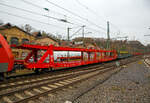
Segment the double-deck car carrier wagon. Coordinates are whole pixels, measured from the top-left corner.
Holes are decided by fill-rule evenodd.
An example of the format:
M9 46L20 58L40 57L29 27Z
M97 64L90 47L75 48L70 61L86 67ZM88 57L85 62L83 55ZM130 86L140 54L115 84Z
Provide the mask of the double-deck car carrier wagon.
M30 51L31 51L26 57L24 60L15 60L15 63L18 63L24 65L24 67L30 69L34 69L39 70L37 69L43 70L47 68L48 69L54 68L54 69L58 68L67 67L73 67L82 65L86 65L96 63L102 62L109 61L113 60L117 58L117 55L115 50L104 50L90 49L80 48L62 47L57 47L52 45L48 46L35 45L27 44L23 44L19 46L13 45L11 46L20 49L26 49ZM54 60L54 52L62 52L60 51L74 52L78 52L82 55L80 55L80 59L77 61L60 61ZM72 57L65 57L65 59L69 59ZM58 56L57 58L59 58ZM61 58L63 58L62 56Z
M27 69L31 69L37 71L41 70L54 69L64 68L68 67L72 67L97 63L114 60L115 59L117 58L117 55L115 50L104 50L92 49L80 48L62 47L57 47L52 45L46 46L37 45L29 44L15 45L11 45L11 47L21 49L25 49L30 51L30 53L26 55L26 57L22 60L14 60L14 58L10 47L4 37L0 34L0 77L3 77L5 72L6 73L7 73L13 70L14 66L14 62L16 64L22 65L22 66ZM66 57L55 57L54 52L63 52L61 51L72 52L78 52L79 56L75 57L70 57L72 56ZM64 58L69 60L66 61L58 61L53 58ZM69 59L73 59L77 58L78 60L73 61Z

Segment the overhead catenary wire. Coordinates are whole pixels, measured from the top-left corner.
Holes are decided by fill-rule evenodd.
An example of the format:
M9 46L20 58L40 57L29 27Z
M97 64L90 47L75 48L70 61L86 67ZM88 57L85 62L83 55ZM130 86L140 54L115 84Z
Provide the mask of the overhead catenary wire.
M27 10L20 8L9 5L1 3L0 4L1 5L12 8L16 9L27 12L37 15L42 16L48 17L50 16L43 15L39 13L28 10ZM20 17L26 19L32 19L30 18L25 18L17 15L11 14L9 12L9 15ZM78 26L79 27L80 26L81 28L81 25L73 23L71 23ZM51 17L50 18L54 19L59 20L59 19ZM36 21L39 22L41 23L41 21ZM52 23L51 25L53 25ZM6 13L6 12L5 11L5 13ZM8 15L8 12L7 13ZM34 20L35 20L35 19L34 18ZM42 23L43 23L43 22L42 21ZM44 22L44 24L45 24L45 23Z
M44 7L40 6L28 1L22 0L24 3L31 5L40 9L44 10ZM72 19L72 18L68 16L65 14L59 13L61 12L56 12L56 13L65 17ZM69 22L67 23L74 24L80 26L82 26L74 23ZM49 11L55 12L51 10ZM79 19L78 19L79 21L81 20ZM46 16L45 14L44 16ZM48 10L49 10L49 9L48 8Z
M49 9L47 11L53 12L53 13L64 16L65 18L66 16L66 15L59 12L58 12L51 10L48 8L43 7L30 2L29 1L21 0L22 1L27 4L31 5L40 9L44 10Z
M30 18L25 17L14 14L8 12L2 11L0 9L0 12L5 14L17 17L23 19L28 20L39 23L52 26L55 27L62 29L66 28L64 26L64 28L60 26L48 23L42 22L41 21Z
M110 21L111 26L112 26L117 29L118 29L119 33L121 31L118 26L117 26L111 22Z
M64 28L53 24L47 23L37 20L30 18L26 18L28 17L21 16L7 12L3 11L0 11L0 12L13 16L17 17L28 20L35 22L41 23L46 25L50 25L58 28L64 29ZM42 14L28 10L27 10L20 8L9 5L1 3L0 4L3 4L1 5L5 6L17 9L27 12L38 15L43 16ZM82 26L78 24L77 24L73 24L75 25ZM100 31L98 30L95 31L100 33ZM44 16L46 17L45 14ZM102 31L101 30L101 32L102 32Z
M0 4L1 5L5 6L11 8L12 8L23 11L33 14L46 17L48 18L55 19L55 20L63 22L72 24L72 23L67 21L63 21L63 19L61 19L54 17L45 15L35 12L28 10L16 7L9 5L1 3Z
M82 28L79 29L74 33L69 37L71 38L79 32Z
M49 3L59 8L63 9L64 10L75 16L78 17L83 20L90 23L90 24L95 25L96 27L100 28L105 31L106 29L88 20L88 19L81 16L61 6L59 6L59 5L48 0L46 0ZM84 5L83 4L79 2L79 0L76 0L77 2L80 3L80 5L84 6L86 9L88 9L89 11L96 15L96 16L101 17L99 15L97 15L97 13L85 5ZM23 2L27 3L33 6L34 6L42 9L45 9L42 7L38 5L34 4L30 2L25 0L22 0ZM59 13L59 14L64 15L65 17L68 17L67 15L64 15L65 14ZM114 32L111 33L115 34ZM104 20L105 22L106 20ZM120 32L120 30L119 31ZM48 9L49 10L49 9ZM58 12L57 12L58 13ZM69 17L70 18L70 17ZM78 20L79 20L79 19ZM72 23L73 24L73 23ZM112 24L112 23L111 23ZM77 24L76 24L77 25ZM78 25L79 26L79 25ZM115 26L116 27L116 26Z
M104 22L107 22L107 20L98 15L98 14L87 6L83 4L78 0L76 0L77 3L83 7L96 16L102 19L103 19Z
M28 1L22 0L24 3L31 5L40 9L44 10L44 7L40 6ZM58 14L68 18L72 18L70 17L65 14L60 13L60 12L53 11L49 9L48 8L49 11L56 12ZM75 23L68 22L68 23L73 24ZM77 24L76 23L76 25L77 25ZM78 24L78 26L79 26L79 25Z
M65 8L60 6L59 5L52 2L48 0L44 0L51 4L66 11L71 14L79 18L88 22L93 25L94 25L99 28L103 30L107 30L105 28L94 23L86 18L83 17Z
M86 28L95 32L100 33L106 34L107 33L99 30L96 30L92 28L88 27L86 27Z
M32 3L28 1L24 0L22 0L23 2L36 7L42 9L44 8L40 6ZM80 17L83 18L81 19L87 22L88 21L89 23L88 19ZM80 24L71 23L69 24L74 24L80 26L84 24L78 25ZM72 18L64 14L65 16L71 19L72 19ZM101 29L106 30L105 28L101 28ZM90 22L90 24L96 25L94 24ZM96 26L99 28L99 26L97 24ZM81 21L79 18L78 21ZM69 12L66 8L65 10L67 10ZM74 14L73 11L72 13ZM61 7L61 6L60 5L60 7ZM63 15L63 14L62 13L62 15ZM76 14L76 16L77 16L77 15ZM83 21L82 20L82 22L83 22Z
M93 14L99 18L100 18L105 22L107 22L107 20L98 15L96 12L84 4L82 3L78 0L76 0L77 3L86 9ZM112 26L118 30L119 32L120 30L116 25L111 22L110 21L111 26Z

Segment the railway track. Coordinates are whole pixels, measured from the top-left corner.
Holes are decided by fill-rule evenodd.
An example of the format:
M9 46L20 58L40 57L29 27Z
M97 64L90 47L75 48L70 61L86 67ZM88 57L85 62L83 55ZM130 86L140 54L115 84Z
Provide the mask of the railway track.
M5 81L0 81L0 85L3 84L15 82L25 80L29 80L37 78L42 78L43 77L56 75L60 73L62 74L67 72L80 71L78 70L83 69L87 69L92 67L93 69L95 65L95 67L100 66L107 65L107 64L108 63L104 63L98 64L99 63L92 65L87 65L89 66L86 65L77 67L67 68L66 70L66 68L58 70L48 71L46 73L42 73L39 75L38 75L35 73L25 74L25 75L11 76L7 77ZM112 62L112 65L115 61L113 61L110 63L108 65L111 65ZM79 69L77 68L81 68Z
M57 70L49 71L46 73L42 73L39 75L35 74L22 76L21 74L21 76L13 77L4 81L1 81L0 84L0 90L8 87L5 86L7 85L14 86L18 84L21 84L19 85L24 84L21 82L27 81L25 82L30 81L37 81L35 80L41 78L45 79L44 78L56 76L56 75L61 74L70 73L68 72L72 73L73 72L86 70L96 68L102 66L100 67L104 66L108 66L106 65L111 66L114 62L114 61L110 63L107 63L103 64L105 63L91 65L86 66L88 65L76 67L65 69Z
M17 83L11 83L7 85L6 84L0 85L0 89L2 90L0 96L0 103L25 103L29 101L40 97L41 96L46 95L50 93L52 93L56 91L74 84L78 82L80 82L97 75L99 75L106 72L114 70L114 68L117 68L113 65L106 65L102 67L98 66L96 66L95 65L93 70L92 67L87 69L87 70L82 71L78 71L71 73L67 73L58 75L53 77L53 76L46 77L34 79L29 81L26 80L21 82L21 81ZM120 64L123 65L126 63L132 62L133 61L132 58L129 62L129 60L125 60Z
M6 102L10 102L10 100L13 103L20 103L25 102L31 99L36 98L40 96L48 93L49 92L53 92L62 88L69 86L73 84L81 81L92 77L111 70L114 68L112 67L105 69L93 70L90 71L77 73L73 74L63 77L50 81L46 82L39 83L35 85L29 86L30 87L23 88L16 90L12 91L12 90L6 93L6 92L0 95L1 98L0 99L4 99L2 101ZM18 99L14 101L12 100L12 96L16 96Z
M99 69L104 69L104 67L113 66L112 64L107 64L105 65L101 66L103 65L98 65L90 67L88 67L84 69L79 69L75 71L74 70L66 72L66 71L62 73L62 71L60 74L54 75L47 75L39 77L31 78L28 79L26 78L22 80L23 79L16 81L10 81L12 82L8 81L10 82L1 83L0 86L0 91L2 91L2 90L11 88L16 87L14 88L21 86L27 85L33 83L31 84L35 83L39 83L44 81L53 80L58 78L62 78L65 77L70 76L75 73L79 73L86 72L95 71Z
M76 68L71 68L58 70L48 71L44 73L40 73L40 75L35 73L30 74L26 75L12 76L8 78L4 81L0 81L0 85L8 84L15 83L16 83L23 80L23 81L27 80L31 80L32 82L33 79L44 78L48 76L52 76L56 75L60 73L63 74L67 72L71 72L80 71L81 69L85 69L85 70L89 68L94 66L89 66L90 67L86 68L87 66L83 66L79 68L82 68L77 70ZM104 64L99 64L97 65L93 65L96 66L101 66Z
M150 65L150 58L148 57L149 58L145 58L144 61L145 64L149 69Z
M61 74L55 76L53 75L54 76L49 75L44 77L29 79L31 80L26 80L26 79L21 81L13 82L2 84L0 86L0 90L6 89L14 87L17 87L30 84L31 82L33 84L34 83L47 82L45 81L57 79L60 78L62 78L70 76L75 73L78 73L87 72L87 73L91 71L95 71L98 70L98 69L95 69L89 70L91 68L86 69L88 70L83 71L84 70L80 71L82 70L79 71L67 73ZM103 69L103 66L102 68ZM99 70L100 68L101 69L100 67Z
M35 74L37 73L33 73L22 75L12 76L6 77L6 80L4 81L0 81L0 85L8 83L7 84L9 83L16 82L19 81L17 82L24 80L29 80L37 78L42 78L43 77L56 75L60 73L62 74L67 72L80 71L82 69L86 70L84 69L94 68L94 65L96 67L100 66L107 65L107 64L108 63L103 63L99 64L98 63L96 64L88 65L87 67L87 65L76 67L60 69L51 71L47 71L46 73L42 73L39 75ZM109 62L108 65L111 65L111 63L113 64L115 61L111 61L111 62L110 64Z
M4 81L0 81L0 86L2 84L14 82L23 80L27 80L41 77L50 76L56 75L60 73L71 72L76 71L78 70L76 68L87 69L94 66L98 67L96 66L100 66L104 65L102 62L101 64L89 65L87 68L87 65L83 66L69 68L65 69L67 68L50 71L44 72L45 73L40 73L40 75L36 74L37 73L33 73L22 75L12 76L6 77L6 80ZM79 70L81 69L78 69Z

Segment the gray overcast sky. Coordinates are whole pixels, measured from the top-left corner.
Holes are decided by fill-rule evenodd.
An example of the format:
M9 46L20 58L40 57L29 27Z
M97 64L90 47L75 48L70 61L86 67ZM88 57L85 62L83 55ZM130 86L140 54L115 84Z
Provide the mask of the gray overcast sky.
M87 37L102 37L106 38L106 30L101 29L100 27L106 28L106 22L107 20L111 22L110 29L111 33L110 35L112 38L115 37L129 36L129 40L134 39L140 40L143 43L147 44L150 43L150 36L148 37L144 37L144 35L146 35L150 34L150 28L148 31L148 27L150 27L150 0L49 0L49 1L57 4L75 13L91 22L92 22L92 24L88 22L61 9L49 3L45 0L25 0L42 7L44 7L49 8L49 12L26 3L21 0L0 0L0 18L2 20L6 23L8 22L12 23L16 25L29 24L33 27L38 30L44 30L51 33L54 33L55 35L60 34L64 36L66 36L67 27L73 27L75 28L71 30L71 34L72 33L79 29L78 25L86 25L85 32L93 32L90 34L86 34ZM5 4L32 11L40 13L44 15L47 15L62 19L66 18L69 22L74 23L74 25L61 22L58 21L50 18L49 19L43 16L34 15L34 14L18 10L19 9L14 9L1 5L1 4ZM33 20L26 20L2 13L2 11L29 18L33 19ZM48 25L32 21L37 20L43 22L52 24L54 25ZM81 35L80 31L76 36L81 36ZM119 31L120 29L120 35L116 35ZM89 7L88 8L87 10L85 6ZM97 25L92 25L95 24Z

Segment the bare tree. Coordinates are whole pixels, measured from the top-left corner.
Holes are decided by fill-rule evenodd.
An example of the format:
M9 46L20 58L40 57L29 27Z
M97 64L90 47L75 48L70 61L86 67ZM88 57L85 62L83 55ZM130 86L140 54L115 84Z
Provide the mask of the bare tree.
M3 25L4 24L3 20L0 20L0 25Z
M25 31L29 33L31 33L33 29L32 26L28 25L30 24L26 24L23 26L20 27Z

